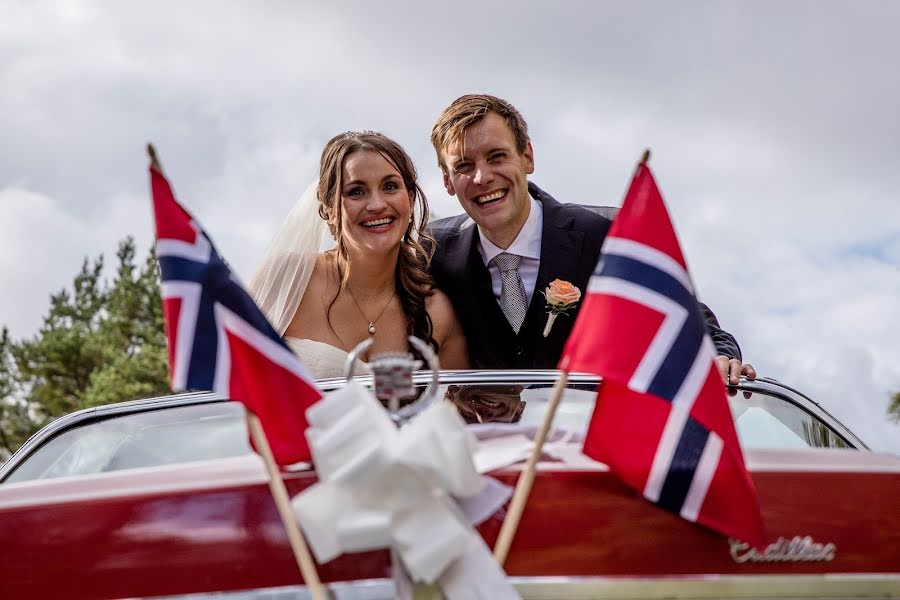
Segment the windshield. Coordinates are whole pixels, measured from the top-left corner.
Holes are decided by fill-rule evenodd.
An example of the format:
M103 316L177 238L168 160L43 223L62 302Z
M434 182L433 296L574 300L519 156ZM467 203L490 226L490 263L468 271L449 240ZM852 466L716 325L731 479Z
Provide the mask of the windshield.
M219 402L152 410L84 423L64 431L47 442L18 466L5 481L13 482L110 471L235 456L251 453L246 428L243 405L233 402Z
M164 408L155 407L139 412L76 424L47 441L17 466L4 481L11 482L93 473L235 456L250 453L243 407L239 402L222 402ZM824 423L799 406L776 396L758 392L740 392L728 400L743 448L769 448L848 447L847 443ZM552 392L552 383L441 384L438 395L454 404L465 421L470 424L517 423L527 428L541 426ZM593 385L574 384L567 387L554 420L554 436L578 442L586 431L597 395ZM420 395L426 389L422 385L417 391Z

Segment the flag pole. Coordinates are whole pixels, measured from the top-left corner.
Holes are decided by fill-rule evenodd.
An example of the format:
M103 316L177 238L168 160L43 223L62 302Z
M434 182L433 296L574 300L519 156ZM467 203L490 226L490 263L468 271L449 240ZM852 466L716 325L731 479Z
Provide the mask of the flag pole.
M641 160L639 164L642 166L646 165L650 158L651 152L649 148L646 148L642 156Z
M248 427L254 446L262 458L266 468L269 487L285 529L301 574L313 600L328 600L317 573L315 563L301 533L291 506L287 490L258 417L246 409ZM151 169L162 175L163 171L154 147L148 143L147 150L151 163Z
M154 147L151 143L147 143L147 151L151 161L151 168L161 174L162 174L162 169Z
M506 517L503 522L494 550L494 556L498 563L502 566L507 558L509 550L515 535L535 478L537 464L541 456L544 443L551 426L568 379L568 371L562 370L555 386L540 429L536 435L534 447L526 465L518 480ZM638 168L646 165L650 157L650 148L643 152Z
M508 512L503 522L494 550L494 557L502 567L506 559L525 507L535 478L537 464L541 456L544 443L551 426L559 403L565 389L568 377L568 371L562 371L556 383L541 426L536 436L533 449L524 469L518 479Z
M313 600L326 600L326 596L308 547L301 533L291 506L286 487L274 459L270 446L257 416L247 409L246 414L251 438L255 447L262 457L266 467L269 486L302 576Z

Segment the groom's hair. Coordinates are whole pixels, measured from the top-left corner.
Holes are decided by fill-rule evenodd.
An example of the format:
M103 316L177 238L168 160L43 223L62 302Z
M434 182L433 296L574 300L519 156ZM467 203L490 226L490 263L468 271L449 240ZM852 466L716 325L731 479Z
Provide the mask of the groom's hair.
M467 128L483 119L488 113L493 112L502 117L513 132L516 142L517 150L520 154L524 152L529 141L527 124L519 111L507 101L491 95L483 94L469 94L458 98L443 111L432 129L431 140L436 152L440 168L446 172L447 166L444 162L442 153L450 147L458 143L462 145Z

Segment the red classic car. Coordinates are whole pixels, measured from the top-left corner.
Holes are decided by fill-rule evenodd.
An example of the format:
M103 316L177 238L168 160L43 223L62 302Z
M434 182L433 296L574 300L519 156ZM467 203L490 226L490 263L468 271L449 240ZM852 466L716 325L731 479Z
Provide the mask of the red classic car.
M729 400L748 465L758 490L770 544L764 552L724 538L656 508L625 487L604 466L581 455L579 441L593 408L597 378L573 374L556 418L554 431L505 568L524 598L719 598L900 597L900 459L875 453L813 401L774 380L743 381ZM308 597L272 499L260 459L249 449L242 406L212 394L185 394L87 409L56 420L33 437L0 470L0 595L1 599L174 597L257 598ZM477 436L488 428L529 433L541 420L556 372L442 372L440 392L457 406ZM317 568L335 598L392 598L394 593L387 550L345 555ZM288 470L283 477L292 495L316 482L314 470ZM494 544L503 516L502 509L478 528L489 545ZM490 476L514 486L522 463L491 471ZM327 391L343 384L341 379L320 382ZM429 376L421 373L416 382L425 385Z

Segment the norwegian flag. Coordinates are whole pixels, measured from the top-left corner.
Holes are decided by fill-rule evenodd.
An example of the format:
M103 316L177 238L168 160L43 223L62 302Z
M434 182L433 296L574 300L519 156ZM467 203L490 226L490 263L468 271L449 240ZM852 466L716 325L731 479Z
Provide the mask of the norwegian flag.
M621 208L603 245L601 256L587 289L586 296L559 363L560 370L593 372L603 377L584 445L584 454L607 464L622 480L662 508L727 535L762 547L765 537L756 491L744 463L721 377L714 363L714 348L706 328L677 238L660 194L648 166L640 164Z
M168 182L160 171L155 159L150 171L156 225L157 251L161 274L161 289L168 342L170 379L172 390L211 390L242 403L258 417L272 450L276 462L282 465L311 460L304 433L307 425L304 411L321 397L310 374L276 332L231 272L199 225L176 200Z

